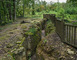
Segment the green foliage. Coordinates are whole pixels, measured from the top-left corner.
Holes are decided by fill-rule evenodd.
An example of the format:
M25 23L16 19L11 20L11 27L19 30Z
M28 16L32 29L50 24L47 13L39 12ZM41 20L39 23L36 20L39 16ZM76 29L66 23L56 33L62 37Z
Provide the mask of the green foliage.
M45 27L45 35L49 35L47 34L54 32L55 31L54 24L50 21L52 20L48 20Z
M65 10L62 8L60 8L58 12L57 17L61 18L59 19L64 19L65 15Z
M56 3L52 5L56 8L53 10L57 12L57 17L58 17L62 20L63 19L76 20L77 20L77 6L76 8L77 4L76 2L70 2L66 3L58 3L60 4Z
M35 33L36 31L36 29L35 28L31 28L31 30L30 28L28 32Z
M57 14L57 18L58 17L62 19L77 19L77 15L76 17L77 11L77 6L76 8L77 4L77 1L70 0L67 2L69 3L54 3L53 5L53 2L49 2L51 3L49 4L48 5L46 1L32 0L18 0L16 1L16 5L13 3L15 3L14 0L9 0L7 3L6 0L3 1L0 1L0 25L4 25L10 23L12 23L15 19L13 18L15 18L14 14L15 16L14 10L16 10L16 15L17 17L21 16L22 18L24 14L25 16L24 17L40 18L43 18L43 16L41 15L46 14ZM70 2L72 1L72 3ZM36 11L36 15L35 13ZM15 8L16 6L16 9ZM34 15L31 15L32 14Z
M36 32L37 31L36 28L32 27L34 28L30 28L27 32L24 33L27 35L34 35Z
M44 43L47 43L47 39L46 40L45 38Z
M5 24L13 22L14 14L13 16L14 12L14 9L13 0L9 1L3 0L5 1L0 1L0 7L1 5L0 10L0 25L5 25ZM10 7L9 8L9 6L10 6ZM13 17L13 18L12 19L12 17Z
M31 57L28 59L31 60Z
M75 14L69 15L71 14L66 14L65 20L66 19L70 20L68 19L73 20L77 20L77 15Z
M71 24L76 25L77 25L77 22L75 22Z
M72 8L68 7L69 8L65 9L65 13L68 14L77 14L77 7L70 7Z

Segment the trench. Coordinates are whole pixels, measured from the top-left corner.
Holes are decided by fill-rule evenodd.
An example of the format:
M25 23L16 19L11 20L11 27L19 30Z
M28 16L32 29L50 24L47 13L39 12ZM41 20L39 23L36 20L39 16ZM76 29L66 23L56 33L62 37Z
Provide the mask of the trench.
M37 45L38 47L38 45L43 38L45 38L45 36L47 32L45 31L46 27L46 22L51 20L47 19L45 20L44 20L42 24L42 28L40 28L41 30L41 39ZM36 50L37 48L36 46L35 51L35 52L32 56L28 57L28 60L37 60Z
M51 58L54 58L52 60L59 59L62 60L63 59L63 60L73 60L72 58L70 58L70 56L77 58L75 56L77 56L73 53L74 54L69 56L70 53L69 52L68 50L70 50L71 52L74 52L74 49L73 48L71 49L70 46L67 45L63 43L62 43L62 41L60 40L60 37L57 35L57 33L55 32L55 28L54 28L55 27L54 24L52 24L52 22L50 21L51 19L50 20L49 19L46 19L46 21L43 21L43 22L41 26L42 26L41 34L40 35L41 35L41 41L43 38L47 38L47 37L45 37L45 35L48 35L50 32L51 31L55 33L50 36L49 34L48 38L50 37L50 39L48 39L50 41L48 42L47 46L49 46L49 48L50 50L49 51L44 49L45 52L49 55L49 52L51 55L49 57L47 57L47 60L51 60ZM44 60L46 56L44 55L44 57L42 57L42 55L43 53L41 54L41 52L39 53L41 57L38 57L37 53L35 52L35 54L32 55L32 56L30 57L30 59L27 60ZM39 50L36 46L35 51L37 49ZM66 58L63 57L62 56L65 56ZM46 28L48 28L47 30ZM53 49L55 50L53 51ZM52 52L51 54L50 52ZM68 56L67 58L66 56ZM45 46L42 46L45 47ZM76 60L76 59L73 59ZM39 46L39 47L41 47ZM54 53L54 52L56 52ZM61 53L63 53L61 54ZM52 55L52 54L54 54ZM51 56L51 58L50 57ZM51 23L50 22L51 22ZM50 25L51 25L51 26ZM38 45L38 44L37 45ZM52 46L51 45L52 45ZM48 48L48 47L47 47ZM52 48L52 49L51 48ZM72 49L73 49L73 50ZM73 55L74 55L74 56ZM56 57L55 57L56 56ZM38 58L39 58L39 59Z
M37 23L37 25L38 27L36 27L33 25L33 26L30 26L30 30L28 31L28 30L26 30L27 28L25 28L25 30L23 30L24 33L23 35L26 39L24 39L23 44L22 44L25 49L21 49L19 48L19 49L17 49L16 51L15 50L13 55L15 55L13 56L15 60L38 60L38 58L39 58L40 60L43 60L43 59L40 59L40 57L38 57L37 53L36 53L36 49L40 50L37 48L37 46L40 43L41 40L43 40L43 38L47 38L46 36L50 33L51 30L53 32L53 29L55 31L54 25L51 23L51 21L50 21L51 19L45 19L46 20L40 21L40 23ZM59 48L59 50L61 50L62 51L62 49L60 49L61 47L62 46L63 49L67 49L69 47L65 45L64 45L64 48L63 48L63 43L60 41L59 36L56 35L54 34L50 36L49 34L48 38L50 37L53 37L53 38L48 39L50 41L48 42L48 46L50 46L50 44L52 43L52 46L54 45L55 48ZM29 56L28 55L27 52L29 52L30 51L31 53L29 54ZM38 40L38 44L36 40ZM29 46L28 46L28 43L29 43ZM17 54L14 53L17 52ZM35 28L37 28L36 30ZM65 48L65 46L67 47ZM45 47L45 46L42 46ZM25 32L27 32L25 33ZM38 34L36 35L36 34ZM40 37L38 38L38 37ZM53 39L51 40L51 39ZM30 42L32 42L30 43ZM36 44L34 45L34 44ZM56 46L56 45L58 45ZM33 47L33 46L35 46ZM30 50L28 51L28 50ZM50 54L48 53L48 54ZM25 26L25 25L24 26ZM33 30L34 29L34 30ZM33 34L32 34L33 33ZM37 36L38 35L38 36ZM45 35L46 35L46 36ZM20 42L19 42L20 43ZM36 43L35 42L36 42ZM57 42L58 42L58 43ZM60 42L60 43L59 42ZM59 43L59 44L58 43ZM31 44L31 45L30 44ZM53 48L53 47L52 47ZM19 49L20 49L20 50ZM45 50L44 50L45 51ZM64 51L64 50L63 50ZM34 53L33 53L34 52ZM41 54L41 53L40 53ZM42 58L42 57L41 57ZM12 60L12 59L11 60ZM49 59L48 60L49 60ZM50 60L51 60L51 59Z
M30 57L31 59L32 60L37 60L36 51L35 54ZM41 36L42 38L45 37L45 30L42 30Z

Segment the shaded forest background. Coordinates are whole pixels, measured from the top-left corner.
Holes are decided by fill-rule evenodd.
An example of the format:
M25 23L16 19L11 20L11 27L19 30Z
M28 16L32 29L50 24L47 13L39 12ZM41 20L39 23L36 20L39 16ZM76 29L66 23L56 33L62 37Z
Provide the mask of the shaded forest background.
M46 13L51 14L56 14L57 17L63 20L64 19L69 22L73 21L71 20L76 20L77 18L77 6L76 8L77 4L77 1L75 0L67 0L67 2L65 3L58 3L60 2L55 3L51 1L50 2L50 3L45 2L47 1L44 1L40 0L42 1L38 0L0 0L0 25L3 25L14 22L14 20L15 22L17 17L22 17L37 18L42 18L42 15ZM77 24L76 22L75 24Z

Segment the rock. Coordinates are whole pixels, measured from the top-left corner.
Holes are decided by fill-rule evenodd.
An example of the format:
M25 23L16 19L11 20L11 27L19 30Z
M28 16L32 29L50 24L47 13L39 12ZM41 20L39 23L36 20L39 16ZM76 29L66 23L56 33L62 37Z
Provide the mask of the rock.
M14 60L14 58L10 55L8 55L4 57L3 56L1 60Z
M67 52L70 54L74 54L74 51L70 50L72 49L67 49Z
M24 51L24 47L20 47L19 49L15 49L12 51L11 52L15 54L16 54L20 53Z
M20 53L21 52L24 50L24 47L20 47L20 49L18 49Z
M4 51L7 52L10 50L6 47L4 47Z
M64 60L65 58L65 56L61 56L60 55L59 60Z
M74 57L71 56L72 60Z

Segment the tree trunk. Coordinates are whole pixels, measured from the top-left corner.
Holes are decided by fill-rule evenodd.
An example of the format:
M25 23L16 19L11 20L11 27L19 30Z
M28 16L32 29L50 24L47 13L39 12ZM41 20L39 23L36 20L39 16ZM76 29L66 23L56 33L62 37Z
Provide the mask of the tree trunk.
M35 14L34 8L35 10L34 6L35 2L34 4L34 0L33 0L32 7L33 11L32 9L32 15L36 15Z
M1 17L1 13L0 16L0 25L2 22ZM0 1L0 6L2 6L2 3ZM1 12L1 7L0 9L0 14Z
M13 21L17 20L16 19L16 0L13 0Z
M12 7L11 9L12 6L10 2L9 4L10 8L9 6L9 19L12 20ZM10 1L11 3L11 0L9 0Z
M7 11L7 15L6 13L7 17L7 20L9 20L9 11L8 7L9 7L8 3L6 3Z
M24 16L24 0L23 1L23 18Z

